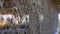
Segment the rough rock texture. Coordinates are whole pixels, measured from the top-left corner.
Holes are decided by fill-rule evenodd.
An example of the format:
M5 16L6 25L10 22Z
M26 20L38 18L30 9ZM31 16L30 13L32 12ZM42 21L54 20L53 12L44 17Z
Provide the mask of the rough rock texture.
M31 30L30 30L30 34L54 34L56 32L56 29L57 29L57 23L58 23L58 12L56 11L56 8L54 2L50 0L20 0L20 9L19 10L21 10L22 12L26 12L26 15L28 13L30 15L30 28ZM27 11L27 12L26 11Z
M18 13L22 14L20 15L25 14L29 14L30 19L29 26L30 24L29 29L30 29L28 33L27 31L27 34L54 34L56 32L58 20L58 13L56 9L56 7L53 1L51 0L16 0L12 2L12 5L19 8L17 8Z

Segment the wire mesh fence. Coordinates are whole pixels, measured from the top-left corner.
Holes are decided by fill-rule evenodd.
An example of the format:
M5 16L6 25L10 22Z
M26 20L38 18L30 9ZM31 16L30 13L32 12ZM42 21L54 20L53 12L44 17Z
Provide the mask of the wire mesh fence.
M0 7L0 12L3 15L3 14L13 14L15 17L20 16L20 18L23 18L24 16L29 15L29 17L28 20L27 20L28 22L25 22L23 21L23 23L22 22L19 23L19 25L11 24L8 26L8 30L7 27L6 28L3 28L0 30L1 34L54 34L52 33L53 31L52 31L52 28L54 28L54 26L53 25L54 23L53 22L54 21L57 15L57 12L54 12L55 11L55 7L49 7L52 6L52 5L50 5L50 2L52 3L50 0L0 0L1 3L1 5L0 5L1 7ZM17 21L17 19L15 19ZM54 31L55 29L53 29ZM24 20L24 19L21 19ZM28 25L30 25L28 26ZM51 27L53 27L51 28ZM53 5L54 5L54 4ZM19 19L19 18L18 18ZM29 21L28 20L29 20ZM53 24L52 24L53 23ZM23 25L24 25L24 26Z
M15 19L17 21L19 19L20 22L19 23L19 25L14 24L11 22L12 20L10 20L8 18L9 22L11 22L11 23L10 23L6 26L4 25L4 26L1 26L1 28L0 28L0 34L28 34L29 31L29 29L28 29L28 25L24 24L26 22L26 19L28 19L27 21L29 22L29 15L27 16L27 14L26 13L28 12L26 12L22 14L22 11L19 11L18 6L19 6L19 2L18 2L19 0L0 0L0 3L1 5L0 5L1 8L0 9L2 9L0 13L2 15L5 16L4 18L8 16L6 16L4 14L8 15L7 14L13 14L15 17L18 17L19 16L19 18L18 19ZM20 17L21 19L19 19ZM22 21L20 21L20 20L22 20ZM22 24L24 24L23 26ZM25 17L28 17L28 18ZM3 11L3 12L2 11ZM25 14L26 14L26 15ZM1 17L1 16L0 16ZM26 19L25 19L26 18ZM21 22L21 23L20 23ZM23 23L22 22L23 22ZM1 23L2 24L2 23Z

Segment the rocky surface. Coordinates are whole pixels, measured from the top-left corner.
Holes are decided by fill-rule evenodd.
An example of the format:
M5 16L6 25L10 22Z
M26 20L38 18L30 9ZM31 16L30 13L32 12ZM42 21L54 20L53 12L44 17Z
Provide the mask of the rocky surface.
M17 7L17 9L15 8L15 10L16 10L18 14L22 15L25 14L29 14L29 20L30 18L29 26L29 30L30 28L29 34L54 34L54 32L56 32L58 20L58 13L56 9L56 7L53 1L51 0L14 0L12 3L13 7L16 7ZM9 4L9 6L10 6L10 5ZM27 33L28 33L28 32L27 31Z

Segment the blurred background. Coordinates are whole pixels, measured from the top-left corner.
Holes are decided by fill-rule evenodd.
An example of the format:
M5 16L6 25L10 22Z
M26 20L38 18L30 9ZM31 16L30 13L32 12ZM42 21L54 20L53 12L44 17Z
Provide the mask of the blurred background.
M59 16L59 20L58 27L59 34L60 34L60 14L57 16Z

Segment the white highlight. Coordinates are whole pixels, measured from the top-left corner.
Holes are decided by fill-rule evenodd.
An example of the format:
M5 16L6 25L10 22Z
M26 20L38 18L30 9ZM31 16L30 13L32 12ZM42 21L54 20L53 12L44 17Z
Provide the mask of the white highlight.
M59 18L60 21L60 14L58 14Z
M0 13L0 20L4 21L3 22L3 25L5 21L8 21L8 19L11 20L11 18L13 22L11 23L18 24L21 22L23 22L20 24L24 24L28 22L29 22L29 15L23 15L22 17L18 16L19 17L13 17L15 16L11 14L7 14L1 15ZM3 19L4 20L1 19L2 17Z

